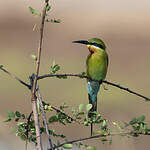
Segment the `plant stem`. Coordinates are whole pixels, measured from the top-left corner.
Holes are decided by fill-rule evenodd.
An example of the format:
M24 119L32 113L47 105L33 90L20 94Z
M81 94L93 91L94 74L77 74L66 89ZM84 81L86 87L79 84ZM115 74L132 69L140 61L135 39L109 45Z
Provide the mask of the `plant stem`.
M44 9L43 7L42 16L40 31L40 37L39 44L37 52L37 55L36 68L34 81L32 89L32 95L31 99L32 103L32 107L34 118L35 124L36 134L37 150L43 150L41 137L40 130L40 123L38 114L37 103L36 95L37 79L39 74L40 64L41 53L42 49L43 35L44 25L46 13L46 8L48 5L48 0L45 0Z

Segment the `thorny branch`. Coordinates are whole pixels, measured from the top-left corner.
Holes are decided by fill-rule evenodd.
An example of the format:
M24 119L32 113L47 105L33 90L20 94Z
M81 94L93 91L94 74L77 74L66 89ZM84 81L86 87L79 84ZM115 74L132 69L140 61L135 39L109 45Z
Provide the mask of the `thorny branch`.
M27 136L26 141L25 150L27 150L28 139L29 135L29 126L31 118L33 114L33 110L29 115L27 119L27 123L26 132L26 138Z
M43 150L41 137L40 130L40 123L38 113L37 105L36 90L37 84L37 80L39 73L40 65L41 53L42 49L43 37L44 26L46 13L46 9L49 4L48 5L48 0L45 0L44 7L42 11L41 21L40 34L39 46L38 47L37 54L36 67L35 76L32 88L31 89L32 97L31 95L32 108L34 117L35 125L36 133L37 149L39 150Z
M3 66L0 66L0 69L11 77L18 81L23 85L29 88L30 90L31 86L20 79L15 75L11 73L5 69L4 68Z
M113 86L128 92L135 95L145 99L146 101L150 101L150 98L147 97L138 93L133 91L128 88L121 86L118 84L113 83L105 80L103 80L103 83ZM40 76L39 75L38 80L50 77L76 77L89 79L90 78L84 75L78 74L47 74L45 75Z
M83 141L88 140L99 138L104 137L112 136L123 135L121 136L130 135L136 135L134 134L143 135L150 135L150 133L144 133L140 132L136 131L138 132L134 131L128 131L130 132L125 132L113 133L109 133L105 135L101 134L93 136L86 137L84 138L80 138L75 140L71 140L60 144L60 145L54 147L54 149L60 148L61 147L66 144L71 144ZM53 150L51 149L50 149L48 150Z
M38 80L39 80L50 77L71 77L86 78L86 79L89 78L85 75L77 74L65 73L67 74L47 74L39 76L38 77L37 81ZM150 98L147 97L131 90L128 88L121 86L118 84L110 82L106 80L104 80L103 83L113 86L128 92L135 95L145 99L146 101L150 101ZM13 76L10 72L9 74L10 76L17 80L19 79L19 82L24 85L30 89L32 87L26 83L14 75ZM7 69L1 68L0 69L8 74L7 72L9 71L5 70Z
M44 110L44 108L41 95L39 89L38 89L37 93L37 97L40 103L41 108L42 112L42 114L43 118L46 131L46 133L48 138L49 146L50 146L52 150L54 150L53 145L50 134L49 133L49 129L47 120Z

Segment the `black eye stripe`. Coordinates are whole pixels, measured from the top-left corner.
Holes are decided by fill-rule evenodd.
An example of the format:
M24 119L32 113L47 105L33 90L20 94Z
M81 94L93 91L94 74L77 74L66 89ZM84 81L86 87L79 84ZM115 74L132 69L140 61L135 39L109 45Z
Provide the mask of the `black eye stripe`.
M90 43L88 44L96 46L102 49L105 49L104 46L96 43Z

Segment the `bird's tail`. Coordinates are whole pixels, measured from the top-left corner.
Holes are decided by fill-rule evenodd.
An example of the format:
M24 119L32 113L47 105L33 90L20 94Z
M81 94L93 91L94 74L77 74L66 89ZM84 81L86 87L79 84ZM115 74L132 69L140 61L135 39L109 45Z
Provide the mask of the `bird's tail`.
M93 114L92 112L97 110L97 96L100 86L101 83L96 81L89 81L87 82L88 92L89 104L92 104L92 108L90 110L88 114L88 118L89 116L90 118L94 115ZM91 122L91 135L92 137L93 129L93 125Z
M88 113L88 117L92 117L92 116L93 113L91 113L97 110L97 94L95 100L93 101L91 96L92 95L88 94L89 104L92 104L92 107Z

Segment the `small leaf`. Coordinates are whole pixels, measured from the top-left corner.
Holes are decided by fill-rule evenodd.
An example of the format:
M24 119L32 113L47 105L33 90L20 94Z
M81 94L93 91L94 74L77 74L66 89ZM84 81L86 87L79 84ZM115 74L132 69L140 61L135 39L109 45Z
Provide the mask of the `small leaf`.
M15 121L18 122L20 118L16 118Z
M87 119L85 122L84 120L84 126L88 126L89 121L88 123Z
M36 61L37 59L37 57L33 54L31 55L32 59Z
M51 116L48 121L49 123L53 123L58 121L58 118L55 116Z
M55 74L56 72L60 70L60 67L57 63L56 65L54 60L51 67L52 71L51 72Z
M29 10L32 14L40 16L42 15L36 10L31 7L29 7Z
M48 105L44 105L44 109L47 110L48 110Z
M24 119L26 118L24 114L21 115L23 120Z
M55 23L60 23L62 21L59 19L47 19L44 21L48 22Z
M87 74L85 72L81 72L81 75L84 76Z
M57 76L57 78L62 79L67 79L67 76L65 75L60 75L62 76Z
M15 114L19 119L21 116L20 112L18 111L16 111Z
M7 118L7 119L3 121L5 122L10 122L11 120L11 118Z
M147 133L150 132L150 129L145 128L147 129L144 130L146 134Z
M117 127L119 128L117 129L124 129L122 125L118 122L113 122L113 124Z
M25 134L23 134L19 137L24 141L28 139L27 138Z
M61 107L60 105L60 109L63 111L65 110L63 109L70 107L64 103Z
M87 74L85 72L81 72L81 75L84 76Z
M135 124L136 122L137 124L137 119L135 117L128 123L131 125Z
M92 109L92 104L87 104L86 107L87 112L90 111L91 107Z
M74 107L72 107L72 113L74 114L76 112Z
M72 144L65 144L64 143L63 148L68 149L72 149Z
M8 118L15 118L15 113L13 111L9 110L7 112Z
M0 68L3 68L3 65L0 65Z
M143 115L138 118L137 119L138 122L143 122L145 120L145 116Z
M83 112L84 108L84 104L80 104L79 107L79 112Z
M49 105L47 109L50 111L52 111L53 110L51 105Z
M51 8L51 6L49 5L47 5L46 9L47 13Z

